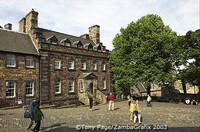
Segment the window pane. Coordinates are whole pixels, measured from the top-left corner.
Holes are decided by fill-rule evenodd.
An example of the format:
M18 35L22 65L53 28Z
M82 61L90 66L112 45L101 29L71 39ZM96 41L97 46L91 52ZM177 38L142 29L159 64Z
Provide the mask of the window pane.
M73 80L69 82L69 92L74 92L74 80Z
M31 56L27 57L26 58L26 67L31 68L35 67L34 66L34 61L33 57L29 57Z
M6 97L15 97L15 89L16 85L14 81L6 81Z
M6 63L7 67L16 67L16 60L14 55L7 55L6 60L7 65Z
M56 80L55 83L55 92L56 94L61 93L61 80Z
M61 69L61 60L55 60L55 69Z
M74 61L72 60L70 61L69 62L69 69L75 69L74 65Z
M33 96L34 94L34 82L32 81L26 81L26 95L29 96Z
M97 63L94 63L93 66L93 70L97 70Z

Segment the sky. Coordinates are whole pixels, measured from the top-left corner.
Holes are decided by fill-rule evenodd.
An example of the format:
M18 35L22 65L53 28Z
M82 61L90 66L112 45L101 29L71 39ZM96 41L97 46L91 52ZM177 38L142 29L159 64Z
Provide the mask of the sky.
M88 33L88 27L95 25L100 25L100 40L109 50L113 49L112 41L116 34L120 32L120 28L125 28L129 23L133 21L137 21L139 18L148 14L155 14L160 15L166 25L170 26L173 31L177 32L178 35L183 35L190 30L194 31L200 28L200 0L0 0L0 25L2 26L8 23L12 23L13 27L13 30L18 31L18 23L32 8L39 13L38 20L39 18L39 27L48 29L76 36L79 36L83 34Z

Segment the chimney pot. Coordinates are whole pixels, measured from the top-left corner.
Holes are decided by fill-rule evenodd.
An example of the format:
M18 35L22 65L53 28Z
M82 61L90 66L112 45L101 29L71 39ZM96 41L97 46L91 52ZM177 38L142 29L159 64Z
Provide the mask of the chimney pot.
M7 24L6 25L5 23L4 28L8 30L12 30L12 24L10 23Z

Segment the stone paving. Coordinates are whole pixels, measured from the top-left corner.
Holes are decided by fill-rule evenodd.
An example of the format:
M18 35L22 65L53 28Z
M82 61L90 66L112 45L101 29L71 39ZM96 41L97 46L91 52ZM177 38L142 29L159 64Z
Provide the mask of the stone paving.
M129 120L128 104L125 100L121 102L115 102L115 111L108 111L108 104L104 105L100 105L94 106L94 111L89 111L88 107L81 106L74 108L67 108L57 109L53 108L43 109L42 110L45 116L44 121L43 119L42 124L41 131L48 131L53 132L78 131L73 128L79 127L83 127L84 124L90 131L93 126L102 125L106 126L111 125L130 125L130 126L134 125L138 126L138 124L135 124ZM139 102L142 111L143 121L141 126L146 125L161 125L161 127L166 127L163 125L167 125L169 127L191 127L196 128L200 131L200 105L194 106L196 105L175 104L171 103L167 103L153 102L153 107L151 108L146 107L145 102ZM30 121L29 119L24 119L23 116L24 110L21 108L18 109L0 110L0 132L25 132L28 125ZM76 126L80 124L82 126Z

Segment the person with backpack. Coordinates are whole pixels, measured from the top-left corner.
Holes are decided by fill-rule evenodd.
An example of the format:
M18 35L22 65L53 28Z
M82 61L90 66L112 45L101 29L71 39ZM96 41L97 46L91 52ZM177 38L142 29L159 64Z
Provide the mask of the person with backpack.
M39 106L39 102L38 100L35 104L35 106L33 110L33 120L34 120L36 124L33 130L35 132L39 132L41 124L42 117L43 119L44 117L44 116Z
M35 106L35 103L37 99L34 99L30 104L28 108L29 117L31 120L29 125L27 129L28 130L31 128L34 122L33 117L33 110Z

